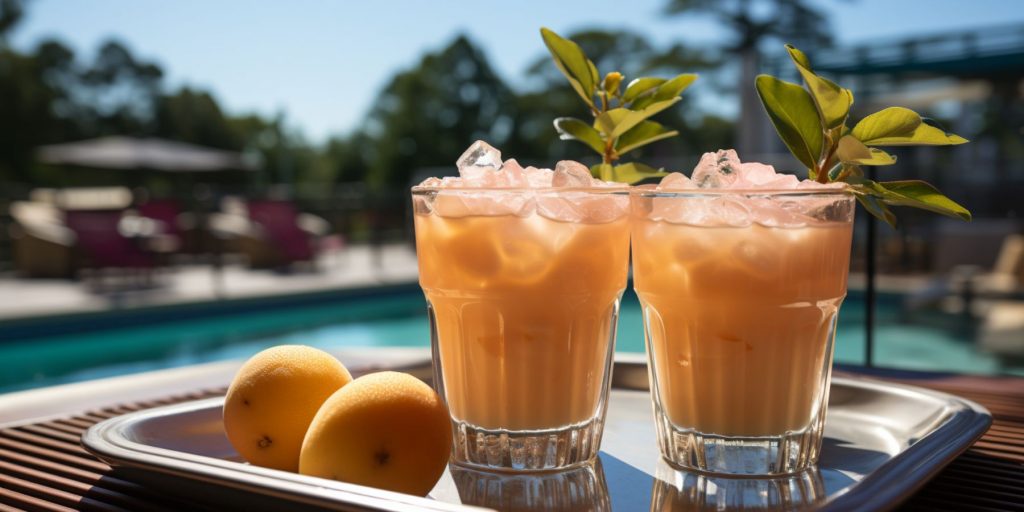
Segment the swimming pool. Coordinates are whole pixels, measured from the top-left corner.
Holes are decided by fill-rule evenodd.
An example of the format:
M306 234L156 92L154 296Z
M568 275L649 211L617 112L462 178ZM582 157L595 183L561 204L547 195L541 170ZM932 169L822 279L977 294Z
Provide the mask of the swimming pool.
M360 346L428 346L429 336L424 300L417 288L410 286L383 293L371 293L271 307L247 308L202 314L170 312L131 321L114 322L70 332L33 335L0 341L0 393L37 387L228 359L243 359L264 348L282 343L300 343L325 348ZM1006 366L993 356L976 351L968 325L906 323L901 320L899 296L885 294L879 299L876 330L875 362L884 367L986 374L1008 373L1024 376L1024 366ZM836 347L837 363L863 364L864 302L859 293L851 292L841 309ZM631 290L624 295L616 349L621 352L640 352L644 350L640 306Z

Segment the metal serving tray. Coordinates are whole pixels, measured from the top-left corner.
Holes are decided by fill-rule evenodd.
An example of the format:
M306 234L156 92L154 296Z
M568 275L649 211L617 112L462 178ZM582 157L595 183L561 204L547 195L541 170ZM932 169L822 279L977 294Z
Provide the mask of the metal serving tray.
M601 454L595 465L566 472L521 475L449 468L427 499L243 464L222 432L221 397L148 410L109 419L90 428L82 437L83 446L128 477L181 496L223 507L263 510L300 507L345 510L468 510L467 505L513 510L646 510L748 508L762 509L871 510L894 508L988 430L992 416L978 404L951 395L918 388L866 380L834 378L819 469L796 477L773 479L727 478L673 470L661 459L656 444L645 364L617 362Z

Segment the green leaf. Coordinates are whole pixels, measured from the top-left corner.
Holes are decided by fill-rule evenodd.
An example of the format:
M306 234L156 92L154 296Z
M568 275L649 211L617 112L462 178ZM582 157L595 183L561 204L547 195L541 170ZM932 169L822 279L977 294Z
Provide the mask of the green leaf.
M972 219L971 213L965 208L943 194L933 186L926 182L918 180L908 180L904 181L876 182L871 183L872 188L880 192L884 201L889 204L913 207L968 221Z
M612 176L614 181L622 183L632 184L648 178L664 177L668 174L662 169L656 169L641 163L633 162L618 165L613 168Z
M606 181L614 181L613 176L614 169L611 164L602 163L593 165L590 169L593 177Z
M842 125L846 119L853 101L852 91L843 88L831 81L819 76L812 71L810 63L805 54L791 45L786 45L787 51L806 83L810 92L819 115L826 128L832 128Z
M604 155L604 142L599 132L589 124L579 119L567 117L563 117L554 119L554 125L559 134L560 140L576 140L585 144L596 151L599 154Z
M809 93L798 85L780 80L768 75L759 75L755 83L758 94L776 130L793 155L811 170L815 169L822 152L823 132L817 111Z
M966 143L967 140L954 134L948 133L928 122L912 110L900 107L890 107L865 117L853 128L852 135L867 145L891 146L926 145L954 145Z
M682 99L677 96L668 100L653 103L641 110L632 110L624 108L618 108L607 111L598 116L595 121L595 127L607 136L613 138L617 138L646 119L668 108Z
M659 85L653 94L645 96L636 100L630 107L635 110L643 109L656 102L664 101L678 96L690 85L697 79L697 74L682 74Z
M572 41L561 37L554 32L546 28L541 28L541 35L558 68L566 77L573 88L588 105L593 106L593 97L599 80L599 76L595 66L585 55L580 47Z
M644 121L626 132L616 140L615 149L619 154L623 154L635 149L656 141L678 135L678 131L668 129L659 123L652 121Z
M616 127L631 111L625 108L614 108L603 113L595 119L593 126L603 134L610 138Z
M867 147L861 141L850 135L846 135L840 139L836 153L841 162L865 165L882 166L891 165L896 163L896 158L881 150Z
M595 89L599 82L599 73L594 63L585 57L586 62L590 76L590 81L595 85ZM581 52L582 55L582 49Z
M869 213L885 222L895 230L897 222L896 217L886 204L882 202L879 198L873 195L862 195L858 194L857 198L860 203Z
M650 77L643 77L632 80L627 86L622 98L623 103L628 103L642 95L649 93L653 93L657 87L667 81L667 79Z
M888 138L909 136L922 123L919 115L908 109L900 107L890 107L865 117L853 127L851 134L865 144L875 144L877 140L883 140Z

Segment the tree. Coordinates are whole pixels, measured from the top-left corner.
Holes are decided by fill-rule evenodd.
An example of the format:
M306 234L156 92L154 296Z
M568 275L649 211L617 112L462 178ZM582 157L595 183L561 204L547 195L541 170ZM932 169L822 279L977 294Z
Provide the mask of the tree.
M7 34L24 18L24 0L0 0L0 48L7 48Z
M732 40L725 44L721 50L740 56L740 119L737 125L737 146L740 151L755 152L760 150L761 127L753 122L760 114L760 104L752 86L756 75L760 70L762 44L770 40L780 40L807 48L812 48L832 44L826 15L807 0L669 0L666 11L671 14L711 16L732 31Z
M476 139L486 139L499 148L511 138L515 128L515 96L489 65L483 53L464 36L459 36L448 46L439 52L428 54L413 69L400 73L385 87L376 100L364 128L364 135L368 144L362 147L365 159L371 164L367 181L373 186L406 187L417 169L435 166L452 167L456 157Z
M221 110L215 99L207 92L184 87L174 94L164 95L159 98L155 109L154 126L154 134L160 137L182 141L205 146L230 150L243 150L248 133L242 133L243 122L233 123Z
M83 69L79 75L79 81L72 92L76 95L76 101L83 109L79 119L87 124L86 129L97 135L117 134L128 135L139 135L151 133L154 114L162 89L163 71L154 63L136 58L124 44L111 40L102 45L90 67Z
M64 85L69 76L74 74L73 64L74 56L70 49L55 41L46 41L41 43L34 54L22 55L9 49L0 49L0 181L30 181L33 167L33 150L37 145L65 140L79 134L78 126L69 114L74 110L73 101Z

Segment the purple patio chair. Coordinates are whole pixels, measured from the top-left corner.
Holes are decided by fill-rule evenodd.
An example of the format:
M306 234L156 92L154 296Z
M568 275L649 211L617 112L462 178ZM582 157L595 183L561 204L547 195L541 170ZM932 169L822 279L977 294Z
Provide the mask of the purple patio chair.
M298 223L299 213L291 203L286 201L264 200L254 200L247 203L249 219L259 225L267 239L271 242L280 258L280 263L284 265L301 261L313 261L315 254L313 240L309 233L301 228Z
M162 224L162 233L182 239L182 234L178 219L181 213L181 209L178 202L173 199L161 199L148 201L138 206L137 210L141 216L158 221Z
M118 228L123 213L119 210L70 210L64 212L66 225L76 234L76 247L85 261L85 266L93 268L151 268L155 266L155 261L152 255L142 249L135 240L122 235Z

